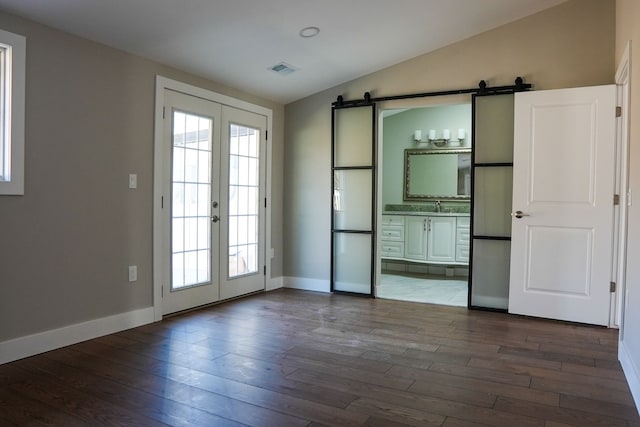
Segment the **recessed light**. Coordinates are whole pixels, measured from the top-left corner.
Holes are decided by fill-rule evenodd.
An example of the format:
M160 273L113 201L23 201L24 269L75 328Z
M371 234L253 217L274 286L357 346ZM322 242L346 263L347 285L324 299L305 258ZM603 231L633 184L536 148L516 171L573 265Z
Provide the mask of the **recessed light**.
M301 30L300 29L299 35L304 38L311 38L316 36L319 34L320 30L319 28L314 26L309 26L311 27L306 27Z

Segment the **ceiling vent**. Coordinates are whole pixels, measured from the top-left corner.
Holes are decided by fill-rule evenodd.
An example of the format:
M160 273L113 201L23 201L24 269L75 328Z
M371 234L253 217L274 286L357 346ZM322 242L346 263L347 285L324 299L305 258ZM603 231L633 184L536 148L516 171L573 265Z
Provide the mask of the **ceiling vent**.
M296 71L297 71L297 69L291 65L283 62L281 62L269 68L270 70L275 72L281 75L288 75Z

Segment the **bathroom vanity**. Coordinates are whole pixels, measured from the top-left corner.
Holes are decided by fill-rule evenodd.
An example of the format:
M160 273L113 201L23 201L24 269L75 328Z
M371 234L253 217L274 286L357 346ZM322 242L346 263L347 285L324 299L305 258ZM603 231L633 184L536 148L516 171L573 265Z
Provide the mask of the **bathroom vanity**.
M384 206L379 226L379 253L383 269L416 273L445 274L445 267L453 267L457 275L464 275L468 268L470 247L471 146L470 141L459 139L448 143L443 146L424 141L413 134L412 140L407 139L408 129L471 128L471 105L453 105L413 109L389 116L384 121L382 199Z
M468 213L454 212L417 212L385 211L382 216L381 231L380 235L381 255L382 259L389 259L431 264L460 265L467 265L469 257L470 220Z

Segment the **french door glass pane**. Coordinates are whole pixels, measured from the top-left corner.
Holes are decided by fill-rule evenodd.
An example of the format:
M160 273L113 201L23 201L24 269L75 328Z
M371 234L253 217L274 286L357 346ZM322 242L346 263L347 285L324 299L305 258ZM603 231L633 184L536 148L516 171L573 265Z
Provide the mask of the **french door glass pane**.
M258 255L259 187L259 130L241 125L231 124L229 140L229 180L228 247L229 261L228 274L229 278L258 273Z
M171 290L197 285L211 283L211 227L210 223L211 207L211 175L212 119L179 111L173 111L172 163L172 206L171 217L172 279Z

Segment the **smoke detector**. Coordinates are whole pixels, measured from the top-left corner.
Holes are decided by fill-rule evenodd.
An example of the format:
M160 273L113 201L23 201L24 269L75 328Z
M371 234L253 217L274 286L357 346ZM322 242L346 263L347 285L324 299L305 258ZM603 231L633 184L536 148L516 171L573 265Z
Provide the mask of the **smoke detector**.
M299 35L304 38L312 38L318 35L320 31L319 27L311 26L310 27L306 27L300 30Z

